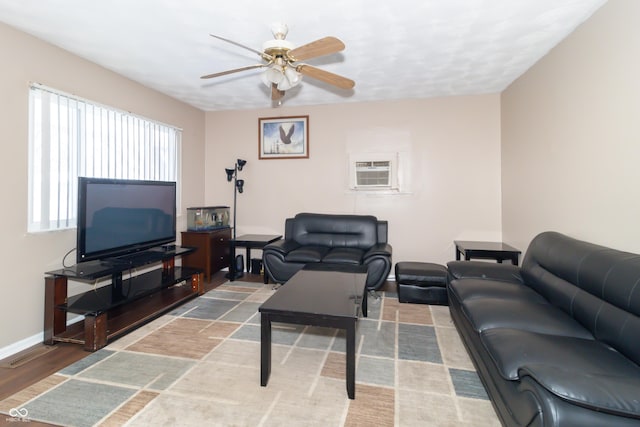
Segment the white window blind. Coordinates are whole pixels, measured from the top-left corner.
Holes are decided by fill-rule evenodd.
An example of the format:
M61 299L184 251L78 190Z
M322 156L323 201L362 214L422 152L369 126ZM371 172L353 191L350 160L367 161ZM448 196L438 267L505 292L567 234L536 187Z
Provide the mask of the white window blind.
M77 176L124 179L139 179L178 182L181 130L112 108L94 103L38 85L31 85L30 91L29 180L29 207L28 232L35 232L76 227Z

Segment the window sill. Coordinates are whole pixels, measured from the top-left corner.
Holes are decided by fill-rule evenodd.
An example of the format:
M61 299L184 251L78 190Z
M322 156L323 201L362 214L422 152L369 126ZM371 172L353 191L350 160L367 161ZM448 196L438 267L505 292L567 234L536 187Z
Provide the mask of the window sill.
M350 189L346 191L346 194L352 194L375 195L385 196L390 195L399 195L397 196L406 195L410 195L414 193L410 191L394 190L395 189L374 190L368 190Z

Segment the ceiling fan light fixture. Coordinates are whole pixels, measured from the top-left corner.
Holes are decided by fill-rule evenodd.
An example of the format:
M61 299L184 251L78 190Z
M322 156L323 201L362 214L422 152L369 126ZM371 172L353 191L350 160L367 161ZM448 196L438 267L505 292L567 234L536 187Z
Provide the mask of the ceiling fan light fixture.
M278 84L278 89L284 91L296 86L300 83L302 79L302 75L299 73L292 67L288 66L284 68L284 77Z
M293 87L286 77L285 76L277 85L277 89L281 91L285 91Z
M268 68L262 75L262 79L264 84L270 88L272 84L278 84L285 79L283 72L279 66L275 65Z
M289 29L285 24L275 23L271 27L274 39L264 42L262 52L223 37L211 34L213 37L251 51L259 55L263 62L258 64L206 75L200 78L206 79L257 68L263 68L264 72L260 73L260 80L270 89L272 101L280 101L284 95L286 90L293 88L301 83L303 75L343 89L353 89L355 82L346 78L300 62L309 59L336 53L345 49L344 43L335 37L328 36L297 47L285 39Z

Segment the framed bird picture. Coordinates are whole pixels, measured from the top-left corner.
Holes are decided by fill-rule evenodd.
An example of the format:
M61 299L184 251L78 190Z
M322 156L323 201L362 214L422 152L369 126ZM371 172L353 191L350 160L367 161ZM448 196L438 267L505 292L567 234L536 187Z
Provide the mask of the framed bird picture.
M309 158L309 116L292 116L284 117L259 118L259 159L296 159Z

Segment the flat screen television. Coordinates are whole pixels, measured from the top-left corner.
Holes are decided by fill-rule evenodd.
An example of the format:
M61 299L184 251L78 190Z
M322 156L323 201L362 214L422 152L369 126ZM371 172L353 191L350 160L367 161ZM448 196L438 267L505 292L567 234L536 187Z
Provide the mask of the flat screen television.
M126 180L79 177L78 190L77 262L115 258L176 241L176 183L165 181Z

